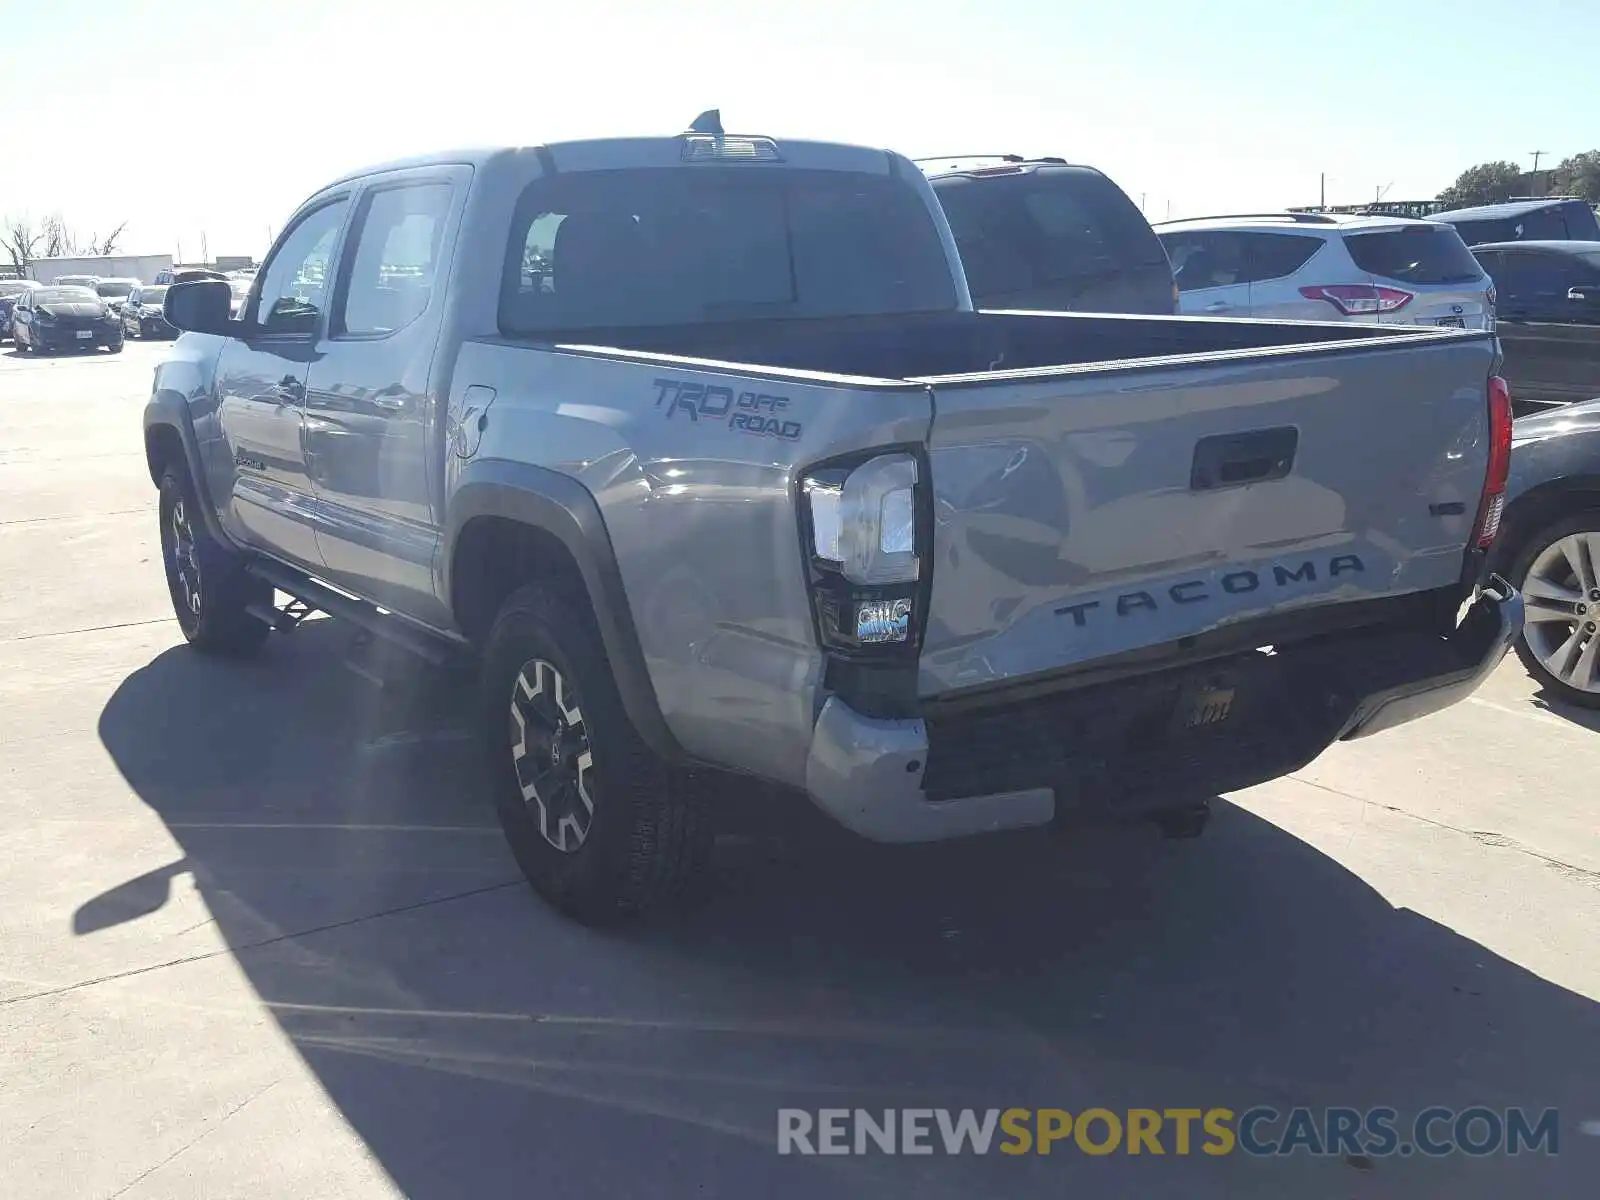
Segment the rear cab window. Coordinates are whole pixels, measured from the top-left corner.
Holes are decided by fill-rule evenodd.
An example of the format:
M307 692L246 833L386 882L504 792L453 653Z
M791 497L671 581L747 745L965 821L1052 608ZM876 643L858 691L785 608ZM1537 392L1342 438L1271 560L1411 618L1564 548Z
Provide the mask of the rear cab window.
M507 336L551 334L574 329L687 324L767 318L821 318L954 310L955 286L937 227L922 197L901 179L850 172L740 166L693 166L582 172L538 179L526 189L516 208L502 281L499 324Z
M1417 225L1364 233L1345 234L1345 245L1357 267L1373 276L1417 285L1437 285L1472 282L1482 277L1483 270L1458 233L1447 225Z

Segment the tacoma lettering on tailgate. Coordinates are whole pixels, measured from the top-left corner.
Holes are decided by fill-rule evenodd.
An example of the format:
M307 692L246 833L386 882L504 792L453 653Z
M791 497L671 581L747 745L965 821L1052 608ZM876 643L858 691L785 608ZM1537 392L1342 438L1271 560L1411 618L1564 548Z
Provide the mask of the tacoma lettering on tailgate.
M1071 615L1076 626L1086 627L1091 611L1103 608L1121 618L1141 612L1157 611L1166 606L1200 603L1216 598L1217 593L1205 579L1194 579L1174 583L1158 591L1139 590L1121 593L1104 606L1099 599L1061 606L1054 610L1059 615ZM1254 592L1264 587L1280 589L1318 581L1320 561L1308 559L1296 565L1275 564L1257 569L1235 569L1222 574L1216 581L1216 588L1225 594L1236 595ZM1361 558L1354 554L1339 554L1321 562L1321 570L1329 580L1345 574L1365 572L1366 568Z

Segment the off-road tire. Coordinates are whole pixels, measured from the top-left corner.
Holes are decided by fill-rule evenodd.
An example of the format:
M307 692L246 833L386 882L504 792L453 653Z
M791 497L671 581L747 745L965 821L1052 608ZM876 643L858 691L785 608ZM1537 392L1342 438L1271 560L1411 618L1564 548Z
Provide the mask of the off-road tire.
M480 715L498 814L513 854L532 887L556 909L586 924L605 924L640 914L682 894L708 864L712 832L705 808L682 774L661 761L644 743L627 716L596 627L580 599L548 584L536 583L517 590L504 603L484 644ZM532 762L530 718L512 714L528 693L519 689L530 671L550 682L559 673L566 703L577 716L561 737L579 730L590 761L584 779L593 810L575 849L562 850L547 837L551 813L526 795L524 782ZM558 830L564 844L574 830Z
M246 606L255 603L271 606L272 592L270 585L247 574L239 554L213 540L200 516L191 481L181 466L168 466L160 481L159 519L163 563L175 615L187 641L202 653L239 657L257 653L271 632L269 625L246 612ZM175 526L186 526L194 554L191 560ZM198 584L186 589L183 578L197 569ZM197 590L198 602L191 599Z

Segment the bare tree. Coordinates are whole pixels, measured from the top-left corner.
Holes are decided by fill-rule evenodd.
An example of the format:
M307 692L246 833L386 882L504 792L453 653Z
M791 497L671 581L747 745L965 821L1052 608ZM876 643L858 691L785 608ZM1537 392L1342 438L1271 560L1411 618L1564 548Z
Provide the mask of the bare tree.
M97 239L91 236L85 252L92 255L106 256L115 253L116 246L127 226L127 221L117 224L109 233Z
M50 213L35 224L31 218L6 218L0 230L0 248L8 253L19 275L34 259L77 255L102 256L114 254L127 227L127 221L119 223L103 236L92 235L82 240L59 213Z
M38 254L42 236L35 228L31 220L25 217L14 218L8 217L3 224L3 230L0 234L0 245L9 255L18 275L24 274L27 266Z
M59 213L54 213L44 216L41 226L41 236L43 244L43 250L40 257L50 258L76 254L76 241Z

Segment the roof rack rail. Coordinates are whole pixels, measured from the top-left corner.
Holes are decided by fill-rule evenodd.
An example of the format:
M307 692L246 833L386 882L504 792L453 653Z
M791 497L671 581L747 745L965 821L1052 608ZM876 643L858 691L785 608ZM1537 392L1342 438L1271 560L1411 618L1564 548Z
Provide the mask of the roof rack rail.
M911 161L919 163L928 162L978 160L989 159L1012 163L1022 163L1028 160L1017 154L996 153L981 153L979 154L960 154L918 157Z
M1156 223L1163 224L1200 220L1224 220L1278 218L1290 220L1299 223L1322 224L1338 224L1337 218L1321 213L1286 211L1270 212L1237 213L1219 214L1181 218Z

